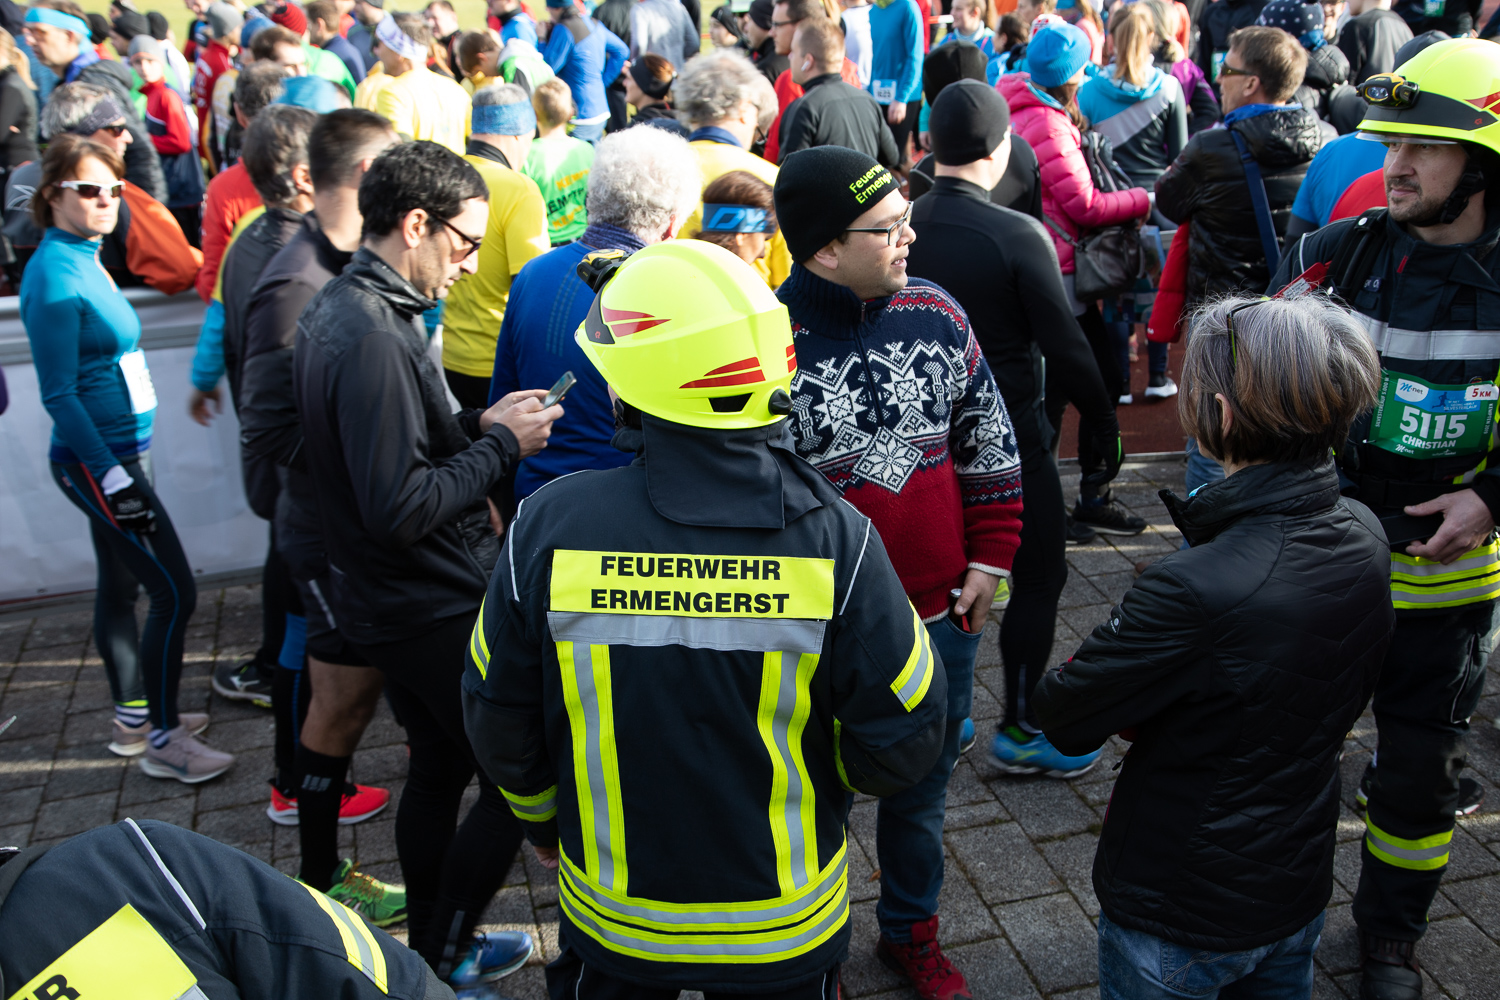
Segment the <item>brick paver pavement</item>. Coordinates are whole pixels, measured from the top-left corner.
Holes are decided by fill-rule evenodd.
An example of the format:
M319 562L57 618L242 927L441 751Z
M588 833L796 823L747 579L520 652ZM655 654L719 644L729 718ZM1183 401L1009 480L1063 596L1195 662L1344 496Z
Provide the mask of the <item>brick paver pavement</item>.
M270 712L211 696L209 677L214 664L244 658L257 645L260 613L256 587L203 592L188 634L182 707L212 711L211 743L239 756L228 775L195 788L150 778L104 749L111 715L107 687L90 636L91 614L84 612L0 623L0 718L20 716L0 741L0 844L47 843L127 816L168 820L233 845L290 872L297 870L296 828L276 827L266 818L272 735ZM1001 711L1004 689L993 625L979 655L973 713L981 740L953 773L947 817L948 874L940 903L941 940L968 977L979 1000L1097 998L1094 920L1099 912L1089 874L1122 743L1114 740L1098 768L1073 782L1000 776L986 761L985 744ZM1490 791L1483 810L1459 823L1450 865L1421 950L1431 997L1500 998L1500 739L1500 675L1489 679L1471 737L1471 771ZM1054 660L1065 659L1131 584L1133 562L1173 551L1181 541L1155 495L1159 487L1181 489L1181 461L1128 465L1115 486L1119 498L1151 523L1145 535L1068 549L1071 571L1058 619ZM1366 714L1350 737L1343 767L1346 806L1340 821L1336 879L1318 964L1315 998L1357 995L1356 951L1349 902L1358 877L1361 821L1351 807L1353 790L1375 743L1373 719ZM861 799L851 813L853 939L845 976L846 996L904 1000L914 995L875 961L874 800ZM501 984L517 999L545 997L541 964L556 954L556 881L525 851L486 914L487 925L529 931L541 944L532 964ZM383 707L353 762L354 779L400 790L406 766L400 730ZM391 812L340 832L341 846L374 875L399 882Z

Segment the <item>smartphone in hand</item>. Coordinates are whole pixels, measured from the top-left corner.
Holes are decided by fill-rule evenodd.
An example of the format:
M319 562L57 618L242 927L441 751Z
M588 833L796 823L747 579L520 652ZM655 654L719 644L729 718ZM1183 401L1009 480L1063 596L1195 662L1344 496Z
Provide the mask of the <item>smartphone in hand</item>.
M542 408L545 409L554 405L561 401L577 380L572 371L565 371L549 391L542 402Z

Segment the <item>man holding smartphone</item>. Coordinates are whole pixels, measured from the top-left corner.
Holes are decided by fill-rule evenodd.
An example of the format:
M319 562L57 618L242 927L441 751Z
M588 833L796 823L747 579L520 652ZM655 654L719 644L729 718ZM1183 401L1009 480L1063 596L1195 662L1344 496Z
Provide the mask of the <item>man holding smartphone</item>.
M1488 81L1500 73L1500 49L1480 40L1456 39L1436 43L1402 65L1402 75L1372 75L1359 89L1370 106L1360 133L1385 143L1384 179L1389 207L1332 224L1288 247L1270 289L1326 281L1366 326L1384 368L1379 402L1355 427L1338 460L1354 496L1380 515L1392 551L1391 591L1398 623L1372 700L1380 741L1355 798L1367 807L1361 878L1352 906L1365 957L1363 996L1410 1000L1421 997L1422 979L1413 947L1426 931L1427 913L1447 866L1456 817L1478 809L1483 786L1458 776L1465 763L1468 723L1482 693L1500 586L1500 548L1494 529L1500 510L1500 453L1495 436L1500 364L1500 323L1494 290L1500 283L1500 224L1494 210L1500 195L1500 117L1486 110Z

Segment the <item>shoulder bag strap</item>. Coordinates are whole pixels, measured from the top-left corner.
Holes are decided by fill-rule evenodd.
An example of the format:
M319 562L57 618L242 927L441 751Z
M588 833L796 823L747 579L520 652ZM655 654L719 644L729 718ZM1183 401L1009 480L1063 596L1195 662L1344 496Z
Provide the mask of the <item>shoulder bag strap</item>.
M1080 248L1080 244L1055 222L1043 212L1042 221L1050 228L1065 242L1076 250Z
M1258 229L1269 271L1274 275L1280 262L1280 251L1263 179L1258 166L1241 136L1231 127L1227 129L1238 150L1246 174L1251 201L1254 209Z

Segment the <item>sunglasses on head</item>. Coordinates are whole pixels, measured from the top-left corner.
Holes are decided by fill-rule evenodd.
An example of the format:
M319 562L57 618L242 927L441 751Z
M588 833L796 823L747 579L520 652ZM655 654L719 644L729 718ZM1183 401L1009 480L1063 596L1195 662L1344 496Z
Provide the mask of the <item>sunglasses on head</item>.
M59 187L74 190L82 199L94 199L99 197L101 193L105 193L111 198L119 198L124 184L123 180L117 180L108 184L102 184L72 180L59 182Z

